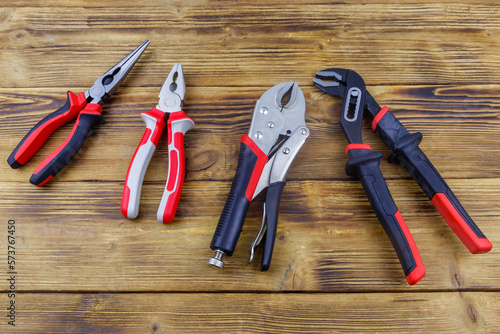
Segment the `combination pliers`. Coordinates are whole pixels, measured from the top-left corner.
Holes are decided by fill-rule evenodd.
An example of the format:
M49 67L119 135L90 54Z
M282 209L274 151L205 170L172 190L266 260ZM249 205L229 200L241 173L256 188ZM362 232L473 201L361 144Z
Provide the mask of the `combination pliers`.
M485 253L491 250L492 245L473 221L435 168L418 146L422 138L420 133L410 134L407 130L386 107L381 108L366 88L362 77L353 70L333 68L317 72L313 82L316 87L329 94L343 99L340 124L348 143L346 150L349 159L345 168L346 174L359 178L373 209L389 238L398 256L408 283L414 285L425 275L425 269L412 236L388 189L379 167L383 154L379 152L372 152L371 147L363 143L361 134L363 113L366 112L373 121L372 128L391 151L388 161L401 163L424 191L445 220L472 254Z
M167 128L169 165L167 181L163 195L157 214L158 222L168 223L173 221L181 194L185 173L184 136L186 132L194 127L194 122L191 118L186 116L182 110L186 88L181 64L175 64L170 72L159 93L159 104L148 112L142 112L141 117L146 124L146 130L132 158L125 181L122 199L121 210L124 217L131 219L136 218L139 212L139 204L142 185L147 168L165 127Z
M92 87L83 93L75 94L70 91L67 92L67 100L64 106L48 115L39 122L27 133L8 158L9 165L13 168L19 168L31 159L54 131L74 118L78 117L72 130L66 140L49 155L36 169L30 179L31 183L41 187L52 179L77 153L81 148L86 138L94 127L104 121L101 107L106 99L116 91L149 44L150 40L146 40L127 56L97 79Z
M229 194L214 234L210 247L215 253L214 257L210 258L208 263L219 268L224 268L223 255L232 256L244 222L250 203L262 190L267 189L263 212L262 226L251 248L250 257L251 262L258 244L263 240L263 250L261 271L269 270L276 234L280 199L285 184L284 180L289 167L309 135L309 131L305 123L305 101L303 93L297 83L291 81L276 85L265 92L256 103L249 132L241 137L239 157L236 171Z

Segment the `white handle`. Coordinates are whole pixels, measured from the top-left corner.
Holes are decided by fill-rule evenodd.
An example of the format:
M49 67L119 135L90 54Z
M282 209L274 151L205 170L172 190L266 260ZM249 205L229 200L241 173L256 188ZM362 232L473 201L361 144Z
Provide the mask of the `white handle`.
M135 152L130 164L126 177L122 199L121 211L124 216L129 219L134 219L138 216L141 191L144 178L146 171L165 126L163 119L164 114L153 113L154 109L148 113L142 113L141 117L146 124L146 130Z

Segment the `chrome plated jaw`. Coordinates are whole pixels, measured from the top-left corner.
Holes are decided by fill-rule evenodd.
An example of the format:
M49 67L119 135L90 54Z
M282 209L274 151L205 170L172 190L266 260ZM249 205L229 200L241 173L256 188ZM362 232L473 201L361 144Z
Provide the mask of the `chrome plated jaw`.
M92 87L85 92L85 97L88 103L92 103L102 105L106 99L114 93L121 84L132 68L150 43L150 41L146 40L128 55L97 79Z
M160 91L159 96L159 103L156 108L166 113L170 113L180 111L182 110L183 104L184 99L186 91L186 87L183 74L182 66L180 63L176 63L173 67L165 81Z
M288 137L300 126L305 126L305 99L302 91L296 82L290 81L291 82L282 83L275 86L266 91L256 103L251 124L248 135L267 156L282 135ZM283 105L283 97L290 96L287 102Z

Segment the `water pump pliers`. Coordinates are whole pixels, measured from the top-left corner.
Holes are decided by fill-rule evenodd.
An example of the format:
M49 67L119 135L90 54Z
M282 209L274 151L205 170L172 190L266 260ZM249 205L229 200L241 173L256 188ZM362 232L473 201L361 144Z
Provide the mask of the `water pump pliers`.
M261 266L261 271L269 270L277 229L278 214L281 195L285 184L285 176L292 162L308 137L309 131L305 123L305 101L303 93L297 83L292 81L276 85L265 92L256 103L249 132L241 137L239 157L236 171L229 194L210 245L215 254L207 263L218 268L224 268L223 255L232 256L244 222L250 203L261 191L267 189L263 212L262 226L250 250L250 263L254 256L256 247L263 241L263 252Z
M352 70L334 68L317 72L313 82L318 88L327 93L343 99L340 124L348 143L346 150L349 159L345 168L347 175L359 177L373 209L389 238L398 256L408 283L414 285L425 275L425 270L413 238L388 189L379 167L382 156L382 152L372 152L370 145L363 144L361 134L363 113L366 112L373 121L372 128L391 151L388 161L402 164L423 190L445 220L472 254L485 253L492 249L491 244L467 213L433 165L418 146L422 138L420 133L410 134L407 130L386 107L381 108L368 91L361 76Z
M55 130L78 116L72 130L66 140L49 155L36 169L30 179L31 183L41 187L52 179L77 153L81 148L86 138L91 132L93 128L104 121L101 107L106 99L116 91L149 44L148 39L95 81L94 85L88 90L77 95L68 90L65 105L48 115L39 122L27 133L8 158L9 165L13 168L19 168L31 159Z

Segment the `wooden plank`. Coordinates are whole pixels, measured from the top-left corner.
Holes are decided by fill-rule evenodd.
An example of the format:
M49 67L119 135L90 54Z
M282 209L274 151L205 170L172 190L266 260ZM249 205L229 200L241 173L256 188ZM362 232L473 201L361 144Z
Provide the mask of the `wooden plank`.
M91 7L73 7L1 8L0 42L3 46L0 73L3 87L40 87L49 86L66 87L75 85L75 77L80 82L93 82L96 74L88 68L99 68L99 74L145 39L150 37L152 44L137 67L138 75L135 85L150 85L150 76L164 73L169 64L180 61L192 69L194 82L203 86L257 86L265 82L289 80L291 73L299 80L308 80L315 71L328 67L351 67L362 73L368 84L428 84L499 83L498 32L499 27L498 4L376 4L330 4L310 6L280 5L204 7L200 6L124 7L114 6L113 10Z
M285 332L500 333L500 285L498 208L500 180L497 157L499 152L500 22L498 1L421 0L410 5L391 0L336 2L324 1L223 1L189 0L102 1L17 0L0 2L0 142L0 157L6 158L25 133L44 115L62 105L67 88L77 92L88 88L100 74L148 37L153 42L120 89L104 107L106 120L67 168L42 190L27 183L33 169L67 136L72 124L58 131L26 167L13 171L5 162L0 165L0 230L6 234L7 219L16 220L16 329L9 327L6 316L0 324L0 332L45 333ZM341 102L317 90L311 83L315 71L331 67L353 68L364 76L369 90L382 105L388 105L411 132L423 132L422 147L495 248L488 254L472 255L464 247L406 171L383 160L381 167L391 191L414 237L428 274L417 286L408 287L393 248L372 211L359 182L344 175L345 141L337 123ZM279 224L271 271L263 273L259 271L260 250L254 264L247 265L248 250L261 224L262 195L251 206L234 256L227 259L224 271L212 269L205 262L214 253L208 248L236 168L239 137L247 132L256 99L270 86L290 79L299 82L307 99L307 122L312 135L288 175L288 183L281 204ZM175 223L160 225L155 217L165 181L168 161L166 146L161 144L146 176L139 219L129 222L119 212L124 175L144 127L138 114L155 106L160 85L174 62L183 62L188 87L185 110L198 124L186 137L188 174ZM387 149L364 122L365 141L388 156ZM0 308L9 306L8 286L0 285ZM0 235L0 249L7 249L6 238ZM5 270L0 279L7 281Z
M212 269L205 263L213 253L208 247L229 190L230 182L202 181L186 183L175 222L167 226L156 222L156 212L163 189L163 183L148 183L143 189L141 212L138 220L128 221L119 212L122 184L117 182L59 182L42 190L26 183L0 182L2 217L15 220L17 224L17 271L20 277L18 287L22 291L313 291L410 291L460 289L500 289L500 271L497 246L489 254L473 255L462 245L415 183L408 180L388 181L389 187L415 239L427 270L427 276L415 287L408 287L392 246L375 216L358 182L332 181L292 181L287 184L281 203L278 231L271 270L262 274L259 269L260 251L252 265L247 265L249 248L260 227L262 198L258 198L250 208L235 254L227 260L224 271ZM500 179L462 179L449 182L464 206L493 244L499 245L500 228L497 223ZM0 238L0 249L6 249L6 238Z
M104 0L99 2L84 0L76 0L69 2L63 2L59 0L14 0L7 3L0 3L0 7L70 7L99 8L103 10L110 10L118 6L111 0ZM345 6L355 4L397 6L407 6L399 0L379 0L373 1L359 0L349 1L349 3L338 2L334 2L327 0L301 0L294 2L295 7L312 5ZM200 7L207 7L213 3L208 0L145 0L140 3L148 7L183 7L187 6ZM425 5L437 5L442 6L446 4L453 6L460 5L485 5L487 4L494 5L498 3L494 0L470 0L459 2L456 0L442 0L438 1L424 0L418 0L419 6ZM255 5L264 6L269 5L269 1L261 0L252 0L240 1L236 4L231 0L220 0L216 2L220 6L244 6ZM118 7L138 7L136 1L132 0L121 0ZM273 6L290 6L290 0L278 0L273 2Z
M496 178L499 174L497 157L500 145L499 119L500 115L500 100L494 96L500 87L496 85L486 86L377 86L368 88L382 105L388 105L410 132L421 132L424 136L421 147L446 180L457 178ZM186 136L187 182L198 180L232 180L236 168L240 137L248 131L255 102L269 86L250 88L191 87L190 76L186 74L188 82L185 110L197 122L195 127ZM122 88L104 107L106 123L96 128L81 150L65 169L52 182L90 180L123 182L129 163L144 130L144 125L139 112L150 110L157 102L157 97L163 78L157 76L154 80L155 87ZM300 83L307 101L306 121L311 133L305 147L300 153L288 174L289 180L349 180L344 171L346 141L338 124L341 100L321 92L309 83ZM64 103L66 93L59 88L41 89L0 89L0 155L6 159L26 133L41 119ZM34 158L24 167L13 170L5 163L0 164L0 181L27 182L37 165L67 137L73 122L55 132ZM168 157L164 136L153 158L146 176L146 182L165 182ZM364 139L375 150L381 150L388 158L388 149L372 131L368 119L364 125ZM400 166L390 164L384 158L382 169L387 179L409 179L409 174ZM85 88L70 88L77 93Z
M19 293L15 299L18 310L15 331L8 327L4 318L0 326L3 332L7 331L23 333L174 333L227 333L241 332L264 333L350 333L354 332L399 333L498 333L500 329L500 293L477 292L436 293L409 293L404 295L391 293L307 294L164 294L55 294ZM0 297L0 305L8 305L7 296L3 293Z

